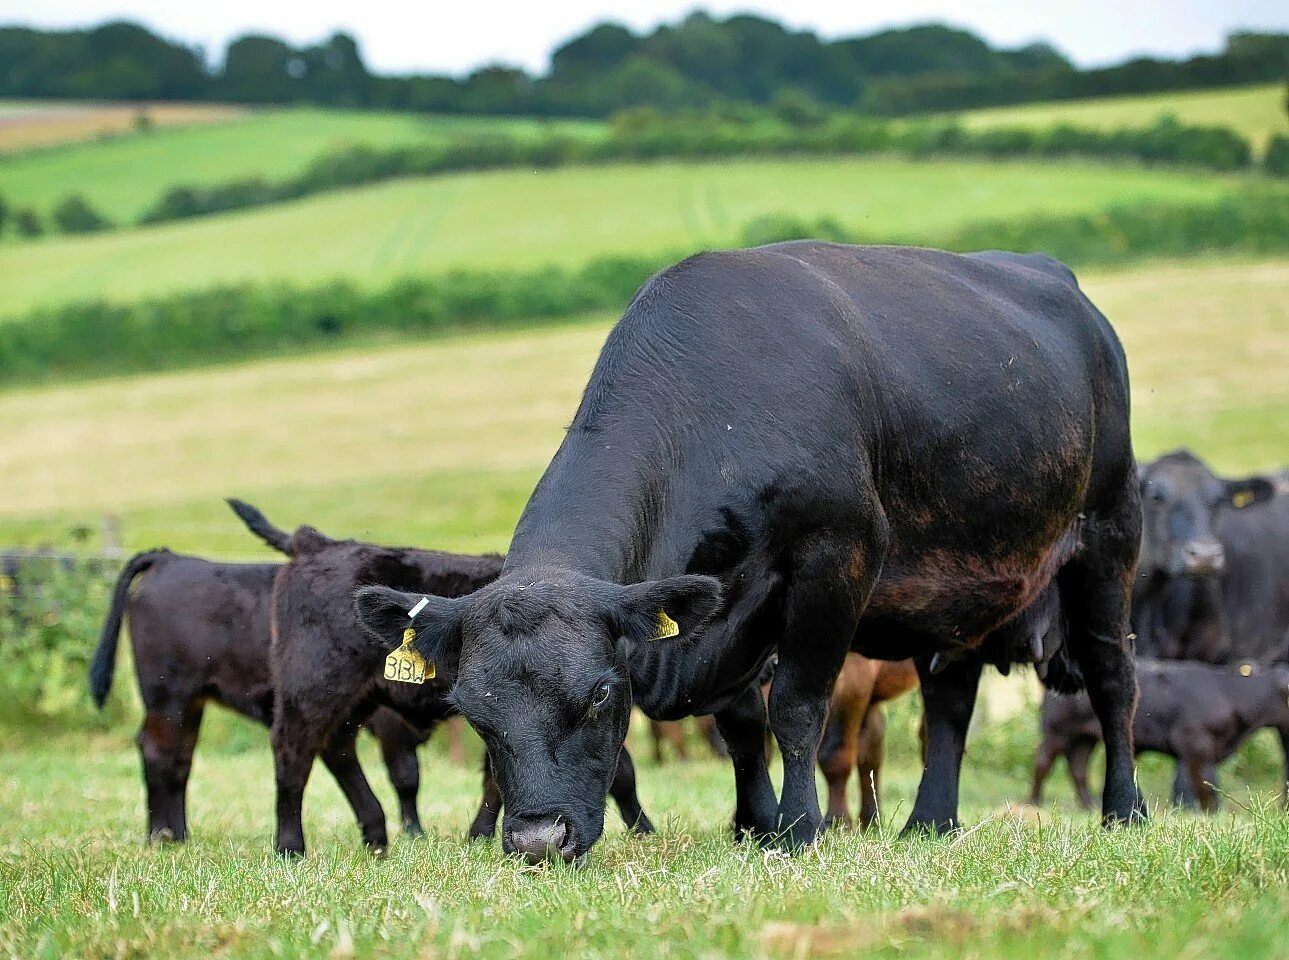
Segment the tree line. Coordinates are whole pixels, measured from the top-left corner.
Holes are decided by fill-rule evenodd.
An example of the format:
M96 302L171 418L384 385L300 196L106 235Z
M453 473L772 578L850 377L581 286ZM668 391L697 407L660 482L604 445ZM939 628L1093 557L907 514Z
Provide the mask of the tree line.
M1180 61L1139 59L1114 67L1082 72L1047 43L998 50L970 32L939 25L926 25L828 41L759 16L739 15L721 19L699 12L644 34L613 23L600 24L556 48L547 74L536 76L511 66L491 65L465 76L372 74L354 38L340 32L317 44L296 47L274 36L247 34L232 41L215 67L202 50L161 37L137 24L119 21L84 30L46 31L16 27L0 28L0 96L114 99L217 100L253 103L300 103L454 113L604 117L624 108L647 106L676 111L736 102L785 107L802 103L894 114L1024 100L1255 82L1289 76L1289 35L1233 34L1221 54Z

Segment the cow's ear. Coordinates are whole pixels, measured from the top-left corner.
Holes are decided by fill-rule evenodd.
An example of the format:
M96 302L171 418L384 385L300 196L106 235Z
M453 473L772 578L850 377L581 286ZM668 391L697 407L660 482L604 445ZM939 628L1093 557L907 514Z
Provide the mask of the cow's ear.
M1228 502L1237 510L1269 501L1276 495L1276 486L1266 476L1254 476L1242 479L1225 481L1225 495Z
M386 654L403 643L406 630L410 627L415 631L414 646L426 659L438 662L456 662L460 646L460 623L463 612L463 604L460 598L451 599L438 596L409 593L385 587L374 586L358 589L354 598L358 620L365 631Z
M644 582L617 589L609 604L610 619L619 636L633 642L646 642L676 637L683 640L692 636L716 613L721 601L721 587L719 581L711 577L696 575L682 575L661 580Z

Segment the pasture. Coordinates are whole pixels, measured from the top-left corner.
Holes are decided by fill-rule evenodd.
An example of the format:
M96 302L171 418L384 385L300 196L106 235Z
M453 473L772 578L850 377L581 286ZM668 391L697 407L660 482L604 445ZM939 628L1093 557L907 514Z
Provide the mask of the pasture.
M1257 151L1262 151L1269 135L1289 133L1289 118L1286 114L1284 84L1265 84L1250 87L1128 95L1040 103L965 111L956 115L969 129L1001 126L1046 126L1063 123L1099 129L1115 129L1147 126L1162 115L1174 115L1185 124L1227 126L1249 138Z
M615 165L536 172L512 170L390 182L247 211L114 233L0 244L0 313L16 313L34 305L97 298L121 300L233 281L283 279L310 283L343 276L374 285L411 272L582 264L592 257L614 254L656 254L732 245L750 218L779 211L812 220L830 215L849 228L890 242L933 235L968 221L1026 215L1096 212L1109 205L1148 200L1185 202L1220 199L1246 179L1085 163L1039 163L866 158L851 160L770 160Z
M214 115L223 121L126 134L104 141L71 145L0 160L6 197L12 202L48 209L70 191L81 192L110 219L132 222L171 184L212 183L254 176L277 180L299 173L321 152L354 145L387 148L442 141L457 135L501 130L520 137L554 126L566 133L594 135L600 125L588 122L439 116L407 113L296 107L244 109Z
M727 762L708 759L660 767L640 761L641 797L661 831L653 837L631 838L611 812L607 834L585 870L527 868L502 856L497 844L468 844L461 838L477 797L477 771L450 764L434 744L422 751L424 840L395 839L387 860L374 860L361 851L349 811L324 770L315 770L304 810L313 845L307 860L285 863L270 852L272 763L262 733L223 715L198 752L189 799L193 838L183 850L145 847L137 757L125 733L6 744L0 762L0 951L9 956L356 957L764 957L1023 957L1134 958L1149 956L1256 958L1282 955L1289 946L1289 820L1273 807L1271 769L1238 759L1228 781L1253 774L1255 793L1237 787L1224 813L1211 819L1159 809L1148 826L1105 833L1091 815L1075 812L1062 771L1048 788L1052 805L1039 813L1010 811L1005 804L1025 795L1027 752L983 727L972 737L963 781L966 833L951 840L897 840L918 776L914 701L904 700L893 708L881 832L833 831L814 849L794 859L730 841L724 827L734 796ZM1146 759L1142 788L1155 799L1167 792L1167 770ZM364 751L365 765L388 812L393 797L373 749ZM1008 726L1016 742L1033 743L1028 714Z
M558 328L286 358L232 367L0 393L0 419L7 442L0 444L0 534L6 542L39 540L107 512L120 512L127 546L138 550L156 545L235 556L253 555L257 546L219 500L234 494L255 502L284 526L309 521L339 535L465 550L504 549L519 509L560 438L611 319L601 316ZM1125 343L1134 382L1135 437L1140 453L1149 456L1186 443L1227 472L1289 462L1289 443L1281 426L1289 409L1289 265L1282 261L1162 263L1082 276L1083 286L1115 324Z

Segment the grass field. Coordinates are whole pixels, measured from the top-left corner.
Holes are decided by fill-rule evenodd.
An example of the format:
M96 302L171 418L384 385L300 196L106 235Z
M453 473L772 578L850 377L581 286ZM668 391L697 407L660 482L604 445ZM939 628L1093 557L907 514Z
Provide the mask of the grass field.
M396 839L387 860L374 860L361 851L350 814L324 770L315 773L304 804L311 856L289 863L272 856L272 763L261 732L246 731L248 748L198 750L189 806L193 838L183 850L142 846L142 793L135 750L124 733L5 744L0 765L0 954L17 957L390 957L790 958L855 956L934 958L1049 957L1128 960L1157 956L1238 960L1284 956L1289 947L1289 818L1273 804L1274 776L1265 766L1240 783L1244 757L1224 771L1228 812L1211 819L1153 808L1154 819L1145 827L1107 832L1076 810L1062 769L1048 785L1050 807L1017 815L1004 806L1025 794L1027 753L1002 762L987 733L973 735L964 774L964 821L974 827L953 840L897 840L916 785L915 702L895 704L882 792L884 825L880 833L832 832L813 850L793 859L730 842L723 826L732 806L732 780L726 763L710 759L660 768L639 760L641 796L660 833L646 838L628 837L614 814L586 869L525 868L503 856L496 844L468 844L461 838L477 798L477 772L449 764L434 746L422 751L424 840ZM1166 766L1146 758L1142 788L1155 799L1168 788ZM388 812L393 797L372 749L364 751L365 766Z
M1064 122L1079 126L1108 129L1146 126L1162 114L1173 114L1187 124L1228 126L1250 138L1260 153L1271 133L1289 133L1289 115L1286 111L1284 83L1248 87L1095 98L1083 100L1048 102L962 112L960 119L969 127L1032 125L1043 126Z
M78 142L108 135L115 136L134 132L142 115L155 127L174 127L218 122L243 114L246 108L232 105L200 103L103 103L51 100L0 100L0 157L28 150Z
M0 393L0 541L38 540L107 512L121 513L127 545L137 549L162 544L204 553L254 555L255 544L219 500L232 493L259 503L284 526L309 521L337 534L466 550L504 549L514 520L567 423L609 323L605 318L548 330L316 355L217 369ZM1133 375L1136 442L1145 456L1186 443L1228 472L1289 464L1289 380L1289 262L1280 262L1159 264L1082 277L1084 288L1116 325L1125 343Z
M0 245L0 313L15 313L34 304L89 298L125 299L225 281L278 278L309 282L340 276L374 284L408 273L459 268L530 267L547 263L576 265L603 253L656 253L730 245L750 218L775 211L815 218L828 214L872 237L886 239L932 235L968 220L1045 212L1056 215L1147 199L1192 201L1216 198L1237 187L1240 179L1094 164L867 160L789 160L564 168L542 172L506 171L392 182L262 209L103 235Z
M255 175L277 180L297 173L324 151L351 144L390 147L437 141L465 132L502 131L518 135L531 134L552 124L527 119L454 117L375 111L300 108L262 109L220 122L169 128L0 159L0 174L6 199L14 205L31 204L45 212L70 191L82 192L111 219L131 222L169 186L184 183L216 183ZM566 132L594 135L600 125L581 121L557 121L553 125ZM0 149L4 144L3 108L0 103Z

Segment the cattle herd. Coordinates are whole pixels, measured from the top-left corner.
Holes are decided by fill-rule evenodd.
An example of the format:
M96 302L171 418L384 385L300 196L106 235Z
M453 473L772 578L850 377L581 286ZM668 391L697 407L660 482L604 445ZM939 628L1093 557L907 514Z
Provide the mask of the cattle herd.
M1147 816L1135 779L1135 752L1155 750L1178 759L1175 800L1215 808L1219 765L1256 729L1277 728L1289 758L1289 474L1225 480L1183 451L1138 466L1130 445L1128 368L1117 337L1062 264L1042 256L799 242L691 257L646 282L608 338L563 441L524 509L504 559L332 539L309 525L286 534L248 503L229 501L242 522L286 560L277 564L222 564L160 550L135 555L121 572L90 673L98 703L108 695L121 625L128 620L145 715L139 736L151 839L184 840L186 784L205 704L215 702L270 726L276 778L277 850L303 854L302 793L317 756L337 780L372 851L388 846L385 816L354 750L360 727L377 737L399 798L404 832L419 834L417 748L440 723L462 715L485 743L480 806L469 836L490 837L501 821L503 849L532 861L583 862L601 833L610 796L630 829L651 832L624 739L636 708L676 743L674 722L695 715L734 769L733 833L789 850L810 842L828 822L849 821L846 782L859 773L862 824L876 820L886 701L921 687L923 775L905 830L936 833L957 829L959 773L983 667L1032 666L1045 688L1031 801L1037 803L1053 760L1063 755L1085 806L1088 758L1096 741L1106 745L1102 816L1107 826ZM778 746L784 781L777 796L768 774L768 744ZM825 817L816 791L817 766L830 788Z

